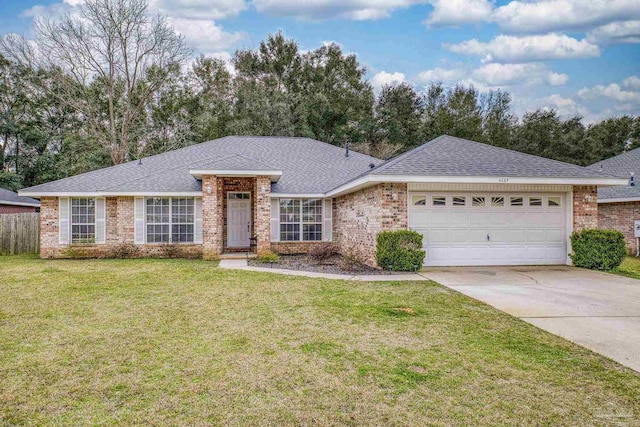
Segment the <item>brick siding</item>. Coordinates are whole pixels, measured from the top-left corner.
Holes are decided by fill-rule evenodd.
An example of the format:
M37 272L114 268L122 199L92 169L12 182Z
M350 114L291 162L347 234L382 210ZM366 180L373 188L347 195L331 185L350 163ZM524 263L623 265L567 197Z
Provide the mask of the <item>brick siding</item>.
M640 220L640 202L629 202L627 203L611 203L599 204L598 209L598 227L602 229L609 229L619 231L623 233L629 253L635 254L636 248L636 241L634 231L634 220Z
M371 267L376 265L375 256L376 240L378 233L384 230L391 230L406 229L408 225L407 206L407 185L402 183L385 183L354 192L334 199L333 208L333 240L340 251L352 254Z
M14 205L0 204L0 214L23 213L36 212L37 208L36 207L28 206L20 206Z
M598 228L598 214L597 191L597 186L573 186L573 231L580 231L584 229L594 228Z
M310 242L272 242L270 245L271 251L282 255L305 254L309 252L312 248L322 244L326 244L327 242L320 241L316 241Z

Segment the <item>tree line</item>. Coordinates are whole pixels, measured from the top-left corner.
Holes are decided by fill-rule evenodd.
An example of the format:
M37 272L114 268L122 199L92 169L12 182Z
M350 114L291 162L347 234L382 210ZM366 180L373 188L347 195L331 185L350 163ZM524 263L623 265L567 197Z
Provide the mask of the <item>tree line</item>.
M338 44L328 44L307 52L281 33L270 35L255 48L236 51L230 63L219 59L201 56L187 66L192 51L162 16L150 17L146 0L88 0L80 7L80 14L53 21L40 17L36 22L33 42L12 34L0 39L0 186L14 190L229 135L304 136L341 146L348 142L353 149L386 159L443 134L455 136L586 166L640 145L640 117L620 116L585 125L581 117L562 118L555 110L537 109L520 118L513 114L511 94L497 89L482 93L472 86L447 87L437 81L420 90L408 84L385 86L376 94L355 54L344 53Z

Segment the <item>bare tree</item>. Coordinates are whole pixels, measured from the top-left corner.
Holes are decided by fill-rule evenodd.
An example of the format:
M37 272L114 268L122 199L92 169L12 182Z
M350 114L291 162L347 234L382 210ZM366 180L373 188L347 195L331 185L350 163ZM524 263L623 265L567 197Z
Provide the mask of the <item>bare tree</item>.
M114 165L126 161L131 150L138 149L139 135L134 134L145 121L147 108L154 95L166 82L173 68L190 56L191 51L186 45L182 36L178 35L163 16L150 17L147 0L86 0L74 13L66 15L60 19L38 18L35 23L35 40L28 40L22 36L10 35L0 39L0 48L10 59L34 69L44 69L52 72L58 85L64 88L63 95L58 97L60 103L68 105L77 111L87 122L89 136L108 149Z

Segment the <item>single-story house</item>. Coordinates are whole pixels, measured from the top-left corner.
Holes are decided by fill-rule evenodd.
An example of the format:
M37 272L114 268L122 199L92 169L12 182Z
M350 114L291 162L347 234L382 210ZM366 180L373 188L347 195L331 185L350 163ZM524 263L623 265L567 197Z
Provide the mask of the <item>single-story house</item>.
M201 252L207 260L226 252L252 250L260 254L270 250L279 253L301 253L322 242L332 242L342 251L348 251L369 264L375 264L376 235L383 230L412 229L424 234L425 266L471 265L567 264L571 231L598 226L597 188L624 185L627 181L612 174L444 135L387 161L307 138L230 136L22 190L21 195L41 198L41 257L62 257L69 245L80 245L97 255L122 242L135 243L143 254L153 255L161 244L176 243L185 251Z
M27 197L22 197L12 191L6 189L0 188L0 214L2 214L32 212L37 212L40 206L40 201Z
M619 230L624 234L628 250L631 254L637 251L634 225L634 221L640 221L640 188L635 182L635 177L640 175L640 147L611 158L596 163L588 167L589 169L619 176L626 177L626 184L621 186L603 187L598 189L599 214L598 223L600 228Z

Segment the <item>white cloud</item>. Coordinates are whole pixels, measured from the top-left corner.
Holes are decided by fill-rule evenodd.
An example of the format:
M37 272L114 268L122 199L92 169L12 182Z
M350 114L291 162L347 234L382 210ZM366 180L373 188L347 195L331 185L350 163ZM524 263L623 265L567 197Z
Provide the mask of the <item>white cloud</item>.
M456 44L445 44L444 47L453 52L473 56L483 56L482 62L503 62L512 63L538 61L554 59L569 59L600 56L599 47L584 40L578 40L563 34L552 33L547 35L518 37L516 36L500 35L486 43L473 39Z
M234 17L247 8L246 0L218 0L214 1L208 0L150 0L150 8L173 17L196 19L211 19L216 20ZM80 0L64 0L67 1L82 1Z
M578 104L574 99L565 97L558 94L553 94L542 101L542 107L544 108L556 110L560 116L574 116L578 115L583 116L589 114L589 110L583 105Z
M389 17L393 11L402 8L406 8L414 4L424 2L424 0L375 0L371 1L363 0L308 0L304 1L298 0L253 0L252 4L258 12L276 16L284 16L307 20L347 19L352 20L375 20Z
M609 98L620 103L629 104L634 104L640 108L640 91L634 90L626 90L621 88L621 86L616 83L612 83L606 86L602 85L597 85L591 88L582 88L577 95L584 99L594 99L598 97L604 97Z
M610 44L619 43L640 43L640 20L634 20L636 21L615 22L597 28L587 33L587 40L594 43Z
M246 33L231 33L225 31L212 20L202 19L170 18L170 22L174 27L176 31L184 36L187 43L194 47L198 53L219 51L235 47L239 43L247 38Z
M551 86L557 86L567 84L569 77L565 74L560 74L549 71L545 65L537 63L529 64L505 64L494 63L487 64L473 71L471 75L472 79L488 86L506 86L518 84L536 85L545 84Z
M467 23L471 23L485 21L490 18L492 11L492 2L485 0L431 0L430 2L434 9L425 21L425 24L432 26L454 26Z
M637 0L540 0L538 1L512 1L503 6L496 8L493 14L493 19L504 31L519 33L543 33L556 31L585 30L617 21L640 19L640 8Z
M385 71L381 71L374 75L371 79L371 83L377 93L386 85L391 85L403 83L406 79L404 74L399 72L389 73Z
M640 91L640 78L637 76L631 76L625 79L624 79L622 84L626 89L634 91Z
M468 74L465 70L459 69L444 69L439 67L434 69L424 71L419 74L417 79L419 83L428 84L438 82L448 83L455 82L462 80Z

